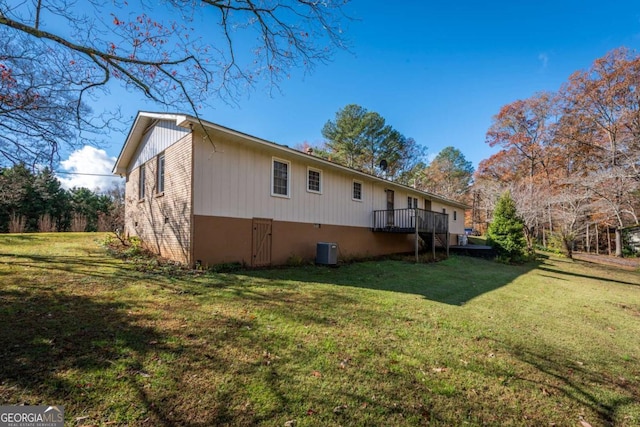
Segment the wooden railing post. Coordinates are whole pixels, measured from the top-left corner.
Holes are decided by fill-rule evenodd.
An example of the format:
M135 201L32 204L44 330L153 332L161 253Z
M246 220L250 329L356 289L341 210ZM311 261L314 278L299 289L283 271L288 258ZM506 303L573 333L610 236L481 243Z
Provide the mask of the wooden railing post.
M415 233L415 255L416 263L419 263L419 234L418 219L418 215L417 208L414 213Z

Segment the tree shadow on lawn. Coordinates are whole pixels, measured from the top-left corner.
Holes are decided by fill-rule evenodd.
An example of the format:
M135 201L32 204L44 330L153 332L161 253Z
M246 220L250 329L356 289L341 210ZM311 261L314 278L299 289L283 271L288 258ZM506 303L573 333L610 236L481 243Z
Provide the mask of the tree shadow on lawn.
M509 284L518 277L538 267L539 263L531 262L521 265L507 265L488 260L463 256L452 256L446 260L437 263L423 264L415 264L407 262L389 260L361 262L334 267L312 266L294 268L248 271L246 275L271 280L297 281L309 283L318 283L420 295L427 299L447 304L460 306L479 296Z
M184 410L185 398L180 393L186 389L190 398L213 391L209 389L197 390L202 384L191 384L193 371L188 366L206 364L208 368L195 368L198 374L209 371L225 372L227 365L223 355L215 354L216 348L208 349L212 354L202 353L199 335L166 333L153 326L157 319L141 314L138 307L119 302L106 302L83 296L71 295L31 286L28 290L14 291L0 290L0 402L11 405L65 405L66 421L75 425L108 423L167 426L206 426L233 422L233 416L226 406L230 397L218 393L208 407ZM231 339L241 345L246 325L241 319L219 316L213 329L205 332L208 339L220 342ZM168 364L168 372L156 376L146 371L164 363ZM155 380L162 382L164 387L151 387ZM238 335L230 334L229 329L238 331Z
M622 422L620 412L630 405L636 405L640 400L640 387L637 382L620 376L613 377L598 366L589 366L566 357L558 349L541 347L534 348L502 343L513 356L534 368L534 372L545 374L543 376L526 373L517 376L519 380L536 384L545 395L560 394L592 410L599 418L603 425L613 425ZM626 362L632 366L637 366L637 360ZM633 372L628 375L633 378Z
M85 378L92 373L100 375L118 363L130 363L154 348L148 343L161 341L163 337L154 328L137 325L144 318L126 312L127 304L117 302L100 302L86 297L33 288L28 291L14 291L0 290L0 341L2 345L0 349L0 396L5 404L49 404L70 405L76 412L92 406L92 395L98 397L100 387L96 384L76 383L68 378L75 375ZM126 368L134 373L140 368L134 363ZM84 408L77 406L81 401Z
M547 266L539 266L538 269L550 273L561 275L602 281L625 285L640 286L640 275L637 276L638 280L634 282L615 279L611 277L610 271L606 271L607 267L597 266L598 267L588 266L589 271L595 274L584 274L568 271L564 271ZM597 276L595 273L597 271L602 273ZM548 276L557 279L561 279L558 277ZM608 267L611 269L615 270L615 267ZM625 274L630 272L625 270ZM627 274L628 277L631 274Z
M43 277L50 277L52 272L70 273L80 278L95 278L106 284L117 285L128 282L155 277L160 279L156 284L169 290L173 290L177 293L195 293L200 285L196 280L196 275L188 274L192 272L187 270L174 279L180 280L181 284L194 285L191 290L181 286L171 286L169 278L162 270L156 266L145 269L143 263L139 262L130 263L116 259L101 252L89 253L85 256L17 254L0 252L0 261L10 266L43 272ZM10 276L14 276L14 284L22 284L23 278L19 272L7 270L0 270L0 276L7 276L4 284L10 284Z

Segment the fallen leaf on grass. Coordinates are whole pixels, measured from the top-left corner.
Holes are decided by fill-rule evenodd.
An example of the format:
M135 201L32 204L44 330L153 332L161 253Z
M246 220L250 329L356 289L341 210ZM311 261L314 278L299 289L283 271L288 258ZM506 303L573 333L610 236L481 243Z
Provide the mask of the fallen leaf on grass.
M307 410L306 414L309 416L316 414L317 414L317 410L316 412L315 410L310 408L310 409Z
M432 368L432 371L438 373L445 372L449 369L445 367L435 367L437 368Z
M317 371L313 371L312 374L313 376L318 378L322 377L322 376L321 372L320 372L316 370Z
M333 412L334 414L338 414L342 413L346 408L347 410L347 405L343 405L345 404L334 407Z

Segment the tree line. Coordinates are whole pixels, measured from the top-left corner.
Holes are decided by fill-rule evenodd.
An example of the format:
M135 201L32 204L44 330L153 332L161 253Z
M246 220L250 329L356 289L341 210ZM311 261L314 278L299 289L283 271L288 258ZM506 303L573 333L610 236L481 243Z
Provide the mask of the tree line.
M474 168L459 149L449 146L445 148L429 163L426 158L426 148L410 137L406 136L389 124L380 114L355 104L350 104L337 111L334 120L328 120L321 130L326 142L320 147L310 147L307 143L298 148L305 152L311 148L314 154L323 158L366 173L394 181L420 190L432 192L454 200L465 201L468 197L473 178Z
M612 51L593 62L589 69L573 73L557 92L538 93L527 99L515 101L502 107L494 118L486 136L486 143L501 148L498 152L479 164L473 189L473 223L480 225L489 223L499 195L509 190L524 224L525 237L530 248L537 243L547 244L555 240L569 256L576 247L597 251L602 249L603 235L610 232L614 237L615 255L622 256L622 229L637 224L640 205L640 56L622 47Z
M124 189L118 186L113 187L102 194L85 188L64 189L51 170L46 168L36 172L22 164L18 164L9 168L0 168L0 232L19 233L23 232L102 231L114 231L123 229L124 217Z

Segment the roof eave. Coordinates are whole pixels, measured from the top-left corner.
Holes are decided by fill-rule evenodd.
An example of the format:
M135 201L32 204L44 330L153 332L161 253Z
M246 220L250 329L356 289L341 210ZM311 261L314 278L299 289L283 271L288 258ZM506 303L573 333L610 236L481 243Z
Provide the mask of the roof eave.
M335 163L319 157L313 156L291 148L219 125L190 115L170 113L153 113L140 111L137 116L114 166L113 173L122 176L126 175L129 164L136 150L144 131L152 120L168 120L175 121L176 125L185 128L191 128L198 125L202 126L265 146L269 148L285 152L296 157L314 161L320 164L352 174L390 186L416 192L432 200L463 209L471 209L466 204L445 198L438 195L413 188L409 186L391 181Z

